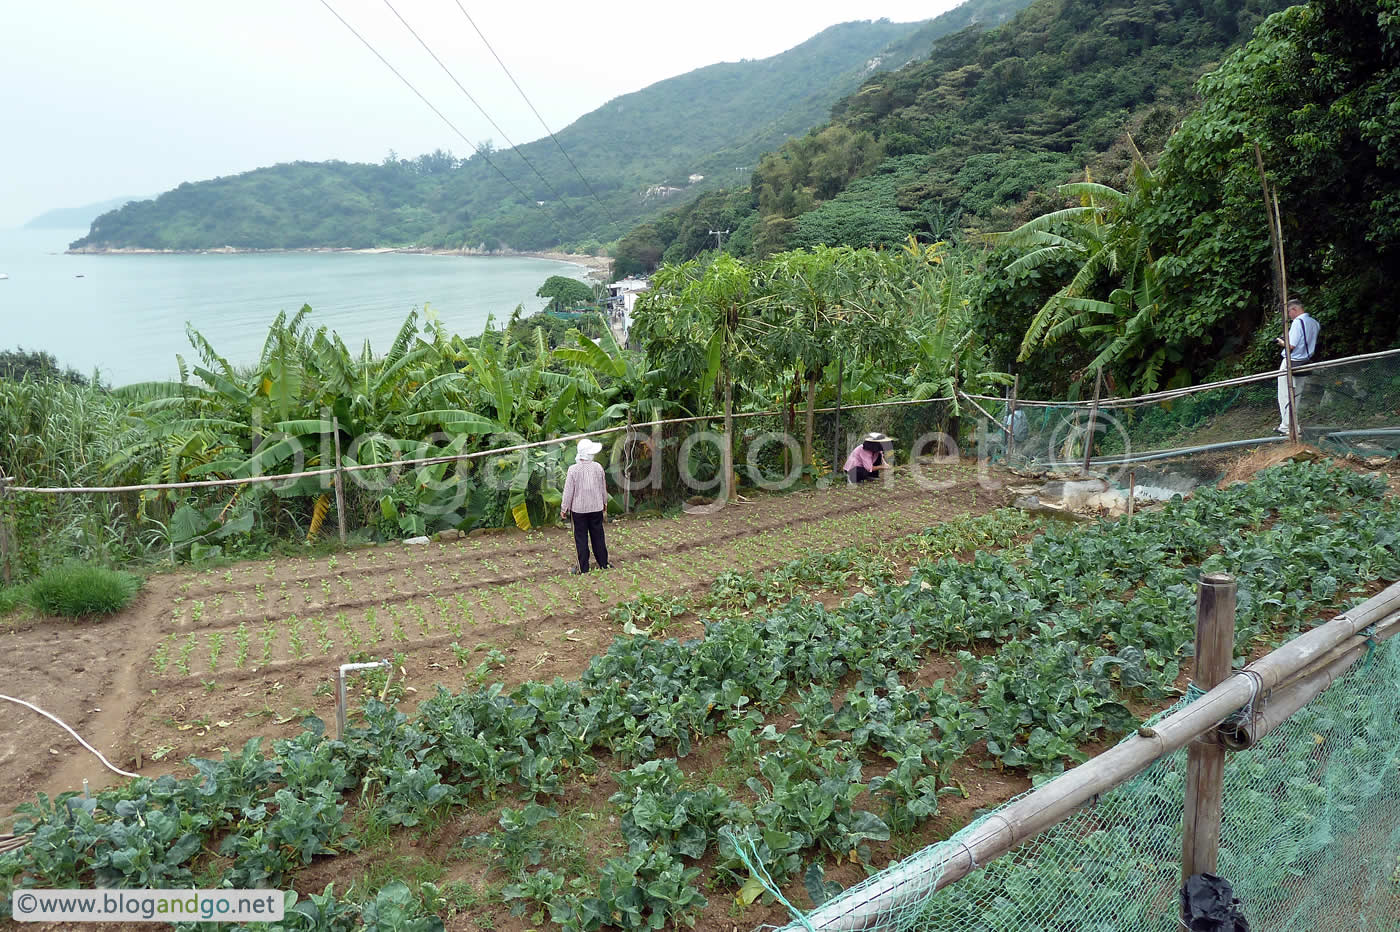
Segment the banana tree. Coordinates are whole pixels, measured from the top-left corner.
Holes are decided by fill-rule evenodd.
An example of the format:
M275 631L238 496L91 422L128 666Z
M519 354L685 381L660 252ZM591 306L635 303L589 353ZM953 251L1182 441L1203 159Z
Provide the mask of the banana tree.
M1090 181L1059 186L1063 195L1080 198L1080 205L1041 215L1011 232L996 235L999 242L1032 248L1008 266L1008 273L1039 269L1067 256L1079 264L1078 272L1035 313L1022 342L1019 358L1025 361L1036 348L1046 347L1071 334L1087 337L1096 354L1088 369L1131 365L1136 387L1146 392L1157 389L1167 357L1166 346L1155 336L1154 325L1164 297L1147 230L1137 220L1140 209L1153 195L1157 182L1149 168L1139 159L1134 166L1131 191L1126 192Z

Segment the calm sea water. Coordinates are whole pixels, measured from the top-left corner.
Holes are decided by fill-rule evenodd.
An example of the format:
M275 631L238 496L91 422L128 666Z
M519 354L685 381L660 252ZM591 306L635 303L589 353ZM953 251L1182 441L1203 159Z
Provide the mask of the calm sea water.
M106 382L116 385L177 377L177 352L191 364L195 358L184 331L189 321L234 365L256 361L271 322L281 309L292 313L306 303L314 309L310 322L335 329L354 352L369 338L376 353L386 352L409 311L429 305L452 333L480 334L489 314L506 320L518 303L533 312L546 302L533 294L550 274L584 279L583 267L557 261L509 257L474 257L390 254L306 253L210 255L64 255L65 246L86 230L0 230L0 287L0 349L39 349L52 353L63 364L88 373L97 368Z

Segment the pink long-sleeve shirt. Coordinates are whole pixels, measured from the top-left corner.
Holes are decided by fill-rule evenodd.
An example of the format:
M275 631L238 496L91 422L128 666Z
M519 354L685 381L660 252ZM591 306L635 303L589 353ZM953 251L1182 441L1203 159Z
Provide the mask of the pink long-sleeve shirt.
M849 471L854 468L861 467L869 471L874 469L877 454L867 449L861 444L851 451L842 471Z
M567 470L560 508L562 514L577 513L591 513L604 511L607 503L606 479L603 467L598 462L575 462Z

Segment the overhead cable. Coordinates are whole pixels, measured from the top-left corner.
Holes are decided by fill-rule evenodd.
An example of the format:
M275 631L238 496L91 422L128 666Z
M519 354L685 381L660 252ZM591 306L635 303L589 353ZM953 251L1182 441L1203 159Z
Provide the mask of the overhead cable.
M366 39L333 8L327 0L320 0L321 4L338 20L402 82L458 136L474 151L479 155L524 199L543 211L548 217L563 241L569 240L569 236L553 215L522 189L492 161L486 151L474 143L406 78Z
M500 57L482 31L462 5L461 0L453 0L471 25L532 111L555 144L598 204L605 211L612 222L617 223L617 219L602 200L574 162Z
M398 11L389 0L382 0L386 6L482 115L546 187L553 196L577 219L577 215L563 197L510 138L419 34Z

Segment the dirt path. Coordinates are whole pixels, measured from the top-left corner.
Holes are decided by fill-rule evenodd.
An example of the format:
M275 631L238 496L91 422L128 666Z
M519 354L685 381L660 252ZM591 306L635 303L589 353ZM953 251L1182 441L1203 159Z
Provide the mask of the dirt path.
M260 561L207 571L184 570L152 577L137 603L117 617L84 626L42 618L0 634L0 644L11 663L2 692L40 705L69 723L119 767L151 775L183 769L183 760L238 748L250 737L291 737L307 713L334 724L334 669L352 658L392 657L396 695L406 712L441 686L459 690L465 683L574 677L621 632L606 614L610 607L639 596L703 592L722 572L762 570L814 552L910 534L959 514L980 513L1003 503L1001 495L980 488L972 467L944 468L951 487L932 493L905 479L886 487L839 488L765 497L712 514L614 522L607 530L614 570L569 577L574 542L567 528L497 534L417 547L395 544L318 558ZM54 724L6 702L0 727L0 813L40 793L103 786L119 780ZM703 630L694 622L667 633L693 637ZM368 694L360 684L351 705Z

